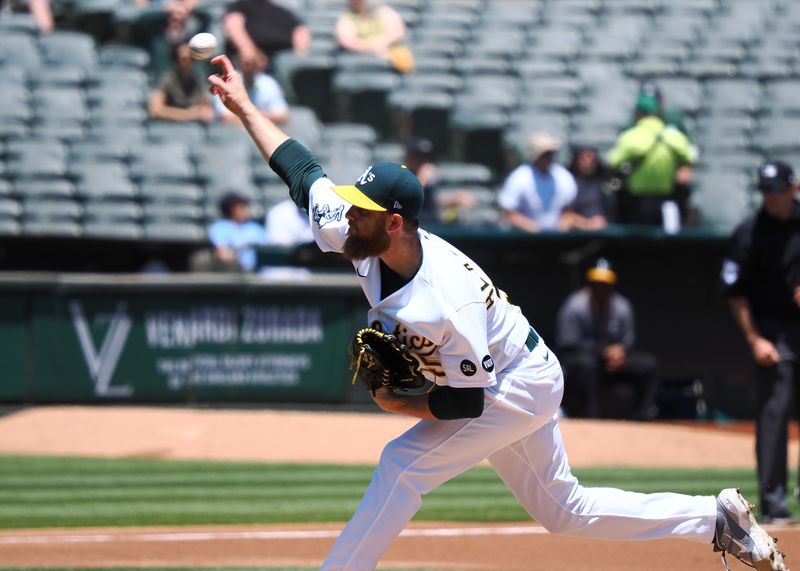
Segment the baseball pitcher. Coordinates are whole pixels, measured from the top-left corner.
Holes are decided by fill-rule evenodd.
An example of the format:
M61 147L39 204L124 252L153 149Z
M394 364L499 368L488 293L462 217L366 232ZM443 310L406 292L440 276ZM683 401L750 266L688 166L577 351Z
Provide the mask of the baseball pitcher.
M672 493L641 494L615 489L582 487L571 473L556 417L564 388L560 362L520 311L473 261L445 241L419 228L418 219L424 198L421 184L407 168L387 162L368 166L354 184L338 186L326 177L314 156L297 141L289 138L254 107L227 57L221 55L211 61L223 70L209 78L211 90L242 122L273 170L286 182L293 201L307 209L316 242L322 250L340 252L352 262L371 309L368 315L369 330L359 332L351 347L357 372L363 367L378 406L387 411L419 417L421 422L386 446L363 499L321 568L328 570L373 570L386 549L420 507L423 495L487 458L524 508L551 533L623 540L644 540L675 537L712 544L715 550L730 554L760 571L787 569L773 539L756 523L749 506L736 489L725 489L717 496L690 496Z

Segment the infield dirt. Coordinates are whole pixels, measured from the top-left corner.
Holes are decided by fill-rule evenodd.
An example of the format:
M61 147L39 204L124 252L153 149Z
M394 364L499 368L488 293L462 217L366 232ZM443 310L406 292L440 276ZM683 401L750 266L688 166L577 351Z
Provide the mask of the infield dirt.
M0 453L74 455L179 459L243 460L307 462L375 463L384 444L414 423L410 420L385 414L259 410L220 410L144 407L74 407L57 406L26 409L0 418ZM7 567L40 566L85 568L117 566L152 567L318 566L334 540L340 525L313 525L31 530L0 531L0 565ZM423 567L431 569L511 570L638 571L709 570L722 568L709 545L676 540L649 542L616 542L557 537L532 524L471 525L416 523L390 547L380 567ZM566 420L561 423L572 466L753 467L753 428L748 425L678 425ZM773 529L791 564L800 560L800 528ZM789 458L797 458L797 441L793 438ZM746 568L734 561L731 569Z

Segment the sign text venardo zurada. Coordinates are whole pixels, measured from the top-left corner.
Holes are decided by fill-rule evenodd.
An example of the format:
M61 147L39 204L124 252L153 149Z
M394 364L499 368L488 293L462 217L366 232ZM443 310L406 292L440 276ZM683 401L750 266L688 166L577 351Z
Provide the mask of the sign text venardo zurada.
M300 384L303 373L312 369L314 353L324 342L325 332L322 307L318 306L230 305L200 304L178 309L157 309L132 312L125 301L117 301L112 311L89 311L81 300L70 300L68 304L69 314L90 379L93 383L95 396L123 398L135 396L136 381L129 380L130 374L123 374L121 365L135 359L135 373L158 377L166 391L177 391L187 387L292 387Z

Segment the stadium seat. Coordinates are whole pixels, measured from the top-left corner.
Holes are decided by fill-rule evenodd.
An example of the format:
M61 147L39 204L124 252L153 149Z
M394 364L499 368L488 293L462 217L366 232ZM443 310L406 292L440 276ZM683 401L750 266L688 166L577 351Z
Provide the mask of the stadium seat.
M182 143L168 142L152 143L147 145L134 147L131 150L130 176L132 180L151 180L172 181L193 182L195 178L194 168L189 159L188 147Z
M22 212L22 207L19 201L11 198L0 198L0 221L12 220L16 221L20 216Z
M14 185L14 191L17 195L26 199L34 198L37 199L68 199L73 197L75 193L75 187L68 179L55 179L53 180L23 180L17 181Z
M34 72L42 67L42 61L38 47L34 38L31 34L16 32L0 33L0 64L5 65L12 65L16 67L20 67L30 72Z
M22 233L22 228L20 224L15 220L7 219L0 218L0 235L9 236L16 236Z
M62 30L57 30L39 38L38 43L45 60L50 65L66 65L79 67L87 71L91 70L97 66L97 55L95 49L95 41L90 35L79 32Z
M0 35L19 33L28 34L32 36L38 33L39 29L34 17L28 12L14 12L5 10L0 13Z
M76 238L80 236L82 231L81 224L77 222L70 221L34 220L28 220L23 222L20 233L24 235L55 237Z
M168 143L172 142L190 145L201 143L206 139L206 130L203 124L192 122L183 122L161 121L154 120L147 123L148 139L156 143Z
M78 224L82 215L82 209L79 203L75 201L69 200L56 201L52 200L46 200L28 199L23 202L22 222L24 227L27 223L58 223L65 222Z
M448 129L450 114L453 104L453 96L446 93L409 90L400 88L389 95L390 114L393 125L393 132L400 138L406 139L414 136L427 138L432 142L437 152L446 153L449 144Z
M98 200L102 201L117 200L130 201L138 198L137 190L128 177L128 169L123 165L116 163L95 163L85 162L71 167L76 180L76 194L86 200Z
M98 122L91 125L89 132L88 140L96 142L102 142L106 141L116 143L124 142L128 144L143 144L146 138L146 130L141 124L127 123L108 123Z
M323 134L324 145L330 147L334 147L339 144L346 143L356 143L370 147L374 145L378 138L375 129L368 125L351 123L335 123L326 125Z
M440 184L447 186L487 186L491 184L492 180L492 172L486 165L443 161L437 165L437 170Z
M205 224L205 214L204 209L200 206L183 203L153 202L149 202L144 205L143 221L147 224L161 222L192 222L198 224Z
M399 164L403 163L405 155L405 148L403 144L391 142L377 143L373 149L372 163L383 162L391 162Z
M16 142L9 150L9 157L6 163L9 175L14 179L37 178L62 178L66 172L66 147L60 143L53 141L28 140Z
M286 122L281 125L281 128L291 137L301 142L306 146L313 151L318 148L322 135L323 126L318 119L314 111L310 107L296 106L291 106L289 112L289 116Z
M182 183L146 182L140 186L140 193L145 205L168 204L192 206L198 204L204 200L206 194L204 189L197 184Z
M130 147L126 142L120 141L108 141L104 142L92 141L79 141L74 143L70 146L69 157L70 163L91 162L103 162L107 161L123 163L128 160L130 152Z
M30 84L36 88L68 88L78 89L82 88L87 79L87 74L82 68L64 65L55 66L51 65L45 65L30 75Z
M206 240L206 231L204 226L188 222L172 222L156 222L146 223L143 225L144 237L149 240L153 240L198 242Z
M86 238L96 238L126 240L140 240L143 236L143 231L140 225L136 223L116 221L111 222L101 221L84 221L82 228L82 236Z
M322 163L323 169L330 179L340 184L352 184L364 171L370 163L372 157L371 146L363 145L359 143L351 141L341 141L331 148L331 153Z
M142 210L140 206L134 202L116 201L109 202L97 201L88 201L84 207L84 223L90 222L95 223L109 224L121 222L138 224L142 216Z
M385 137L390 135L391 124L388 119L387 95L400 81L396 73L389 71L349 69L336 72L334 79L334 89L337 101L338 117L345 121L370 125Z
M495 172L499 172L503 168L504 158L502 150L502 140L503 132L508 124L508 116L506 112L497 108L465 107L456 107L450 120L451 133L450 154L455 160L471 163L479 163L487 166Z
M82 123L88 119L88 113L82 89L78 88L52 87L42 87L32 92L32 104L37 118L63 122Z
M98 49L98 55L101 66L116 68L130 68L142 70L148 67L150 60L149 53L145 50L135 46L120 44L113 44L104 46Z

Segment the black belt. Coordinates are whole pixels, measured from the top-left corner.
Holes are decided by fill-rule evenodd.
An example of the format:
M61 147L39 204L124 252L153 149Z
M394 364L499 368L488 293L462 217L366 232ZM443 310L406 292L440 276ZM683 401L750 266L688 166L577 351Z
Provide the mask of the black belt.
M529 330L529 333L527 338L525 344L529 351L533 351L538 344L540 340L539 336L535 329L531 326Z

